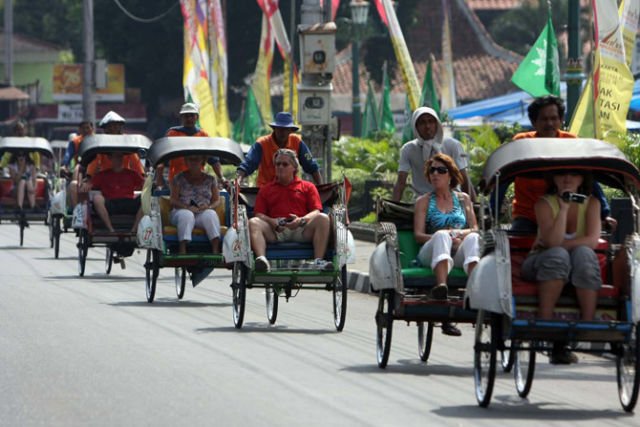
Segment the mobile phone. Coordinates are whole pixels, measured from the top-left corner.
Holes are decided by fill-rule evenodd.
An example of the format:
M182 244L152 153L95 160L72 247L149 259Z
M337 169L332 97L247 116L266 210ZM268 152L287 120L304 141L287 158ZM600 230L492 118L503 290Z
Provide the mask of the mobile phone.
M572 202L581 204L584 203L587 198L588 197L582 194L569 192L564 192L561 197L562 197L563 201L567 202L568 203Z
M283 226L293 221L293 217L289 217L287 218L279 218L278 223L279 226Z

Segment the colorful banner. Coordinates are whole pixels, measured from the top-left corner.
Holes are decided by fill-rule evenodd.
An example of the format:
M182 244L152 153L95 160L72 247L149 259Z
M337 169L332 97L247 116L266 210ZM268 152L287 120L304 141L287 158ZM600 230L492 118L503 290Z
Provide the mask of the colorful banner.
M408 95L411 109L414 110L419 107L420 95L420 88L413 64L394 10L391 0L374 0L380 17L388 28L392 44L396 58L401 70L404 84Z
M261 36L259 48L258 58L251 86L261 113L262 117L265 122L270 122L273 118L271 102L270 87L270 80L273 60L274 38L266 13L262 15L262 23Z
M53 70L53 100L58 101L81 101L83 92L83 64L55 64ZM96 89L95 96L97 101L124 102L125 98L125 70L123 64L107 64L107 87L103 89Z
M183 83L185 100L190 100L199 105L200 109L199 121L202 128L210 134L215 134L217 130L216 126L215 111L210 84L210 64L207 43L208 38L207 23L207 0L180 0L181 10L184 21L184 54Z
M226 40L224 18L220 0L209 0L209 24L210 28L209 35L209 42L211 58L211 89L215 112L215 119L216 125L215 136L226 137L231 137L231 132L227 101L228 81L227 46Z
M448 0L442 0L443 20L442 50L444 70L442 74L442 79L443 83L441 89L441 106L443 111L446 111L457 106L457 101L455 85L455 78L453 66L453 56L451 43L449 11Z

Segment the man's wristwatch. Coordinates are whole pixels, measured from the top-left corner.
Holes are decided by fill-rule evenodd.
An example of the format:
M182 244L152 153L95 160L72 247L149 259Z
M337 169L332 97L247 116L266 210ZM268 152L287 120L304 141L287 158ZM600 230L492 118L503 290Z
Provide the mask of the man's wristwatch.
M307 222L306 218L302 217L301 219L300 217L299 227L305 227L307 223Z

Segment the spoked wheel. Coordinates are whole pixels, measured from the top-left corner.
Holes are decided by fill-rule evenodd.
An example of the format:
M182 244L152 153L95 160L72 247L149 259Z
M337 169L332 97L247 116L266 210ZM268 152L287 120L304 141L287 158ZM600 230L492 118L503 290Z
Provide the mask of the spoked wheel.
M497 322L492 321L492 315L484 310L479 310L475 327L474 362L474 378L476 399L480 407L487 407L490 403L495 377L497 349L497 340L498 334L496 328Z
M180 268L175 268L175 280L176 294L178 299L182 299L184 295L185 291L186 280L187 274L186 268L182 267Z
M113 250L109 247L106 248L105 263L105 272L107 275L111 273L112 268L114 255Z
M377 362L379 367L384 369L387 365L390 352L393 326L393 313L395 290L393 289L385 289L380 292L378 307L375 318L377 327L376 346L377 344Z
M148 303L152 303L154 300L157 282L157 280L159 273L159 259L158 252L153 249L148 249L146 258L145 267L145 280L146 296Z
M233 295L233 318L234 324L237 329L241 328L243 323L244 317L246 297L246 292L247 268L243 262L235 262L233 267L232 278L232 284L231 284Z
M532 342L516 342L515 347L520 348L514 352L512 347L511 354L515 354L514 371L514 376L516 388L518 395L522 398L526 398L530 391L534 376L536 357L536 353L533 349L534 346Z
M55 235L53 225L53 220L52 215L50 211L48 211L47 216L46 225L48 225L50 248L54 248L54 237Z
M20 212L19 226L19 230L20 246L23 246L24 238L24 229L26 228L27 222L26 218L25 217L24 212Z
M278 312L278 307L279 299L277 291L271 284L266 287L265 295L267 316L269 323L273 325L276 321Z
M418 330L418 344L419 356L422 361L425 362L427 361L429 357L432 344L433 336L433 331L434 327L433 322L427 322L425 331L425 322L417 322Z
M85 229L81 229L79 232L79 237L77 245L78 251L78 262L79 276L84 276L86 261L88 252L89 240L88 231Z
M617 357L616 363L619 398L623 408L627 412L632 412L636 404L638 398L640 379L640 324L636 324L630 340L628 343L623 343Z
M501 365L504 372L509 373L512 369L514 365L515 360L515 356L516 356L514 351L512 351L512 346L510 341L505 341L505 350L500 351L501 361Z
M53 237L53 242L54 254L55 260L59 258L60 241L61 231L61 217L56 217L52 219Z
M337 331L339 332L343 330L346 321L347 299L347 269L345 264L341 269L333 284L333 303L334 323Z

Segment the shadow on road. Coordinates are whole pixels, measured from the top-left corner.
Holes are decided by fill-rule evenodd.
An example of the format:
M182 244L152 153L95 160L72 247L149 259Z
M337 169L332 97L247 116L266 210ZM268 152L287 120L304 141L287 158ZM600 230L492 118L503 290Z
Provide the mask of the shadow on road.
M107 305L119 307L191 307L216 307L227 308L231 306L231 303L208 303L192 301L188 301L175 299L155 299L153 303L148 303L146 300L142 301L128 301L109 303Z
M283 325L269 325L268 323L255 322L251 323L245 323L242 329L237 329L233 326L195 329L197 333L205 333L228 332L248 334L254 333L258 333L262 334L267 333L298 334L313 335L336 334L335 329L302 329L298 328L294 329Z
M467 367L460 367L448 365L424 363L418 359L414 360L402 360L393 362L398 364L394 364L390 361L385 369L380 369L376 364L358 365L344 368L343 371L358 373L384 373L387 375L399 374L403 375L424 376L440 376L468 378L472 374L472 370Z

